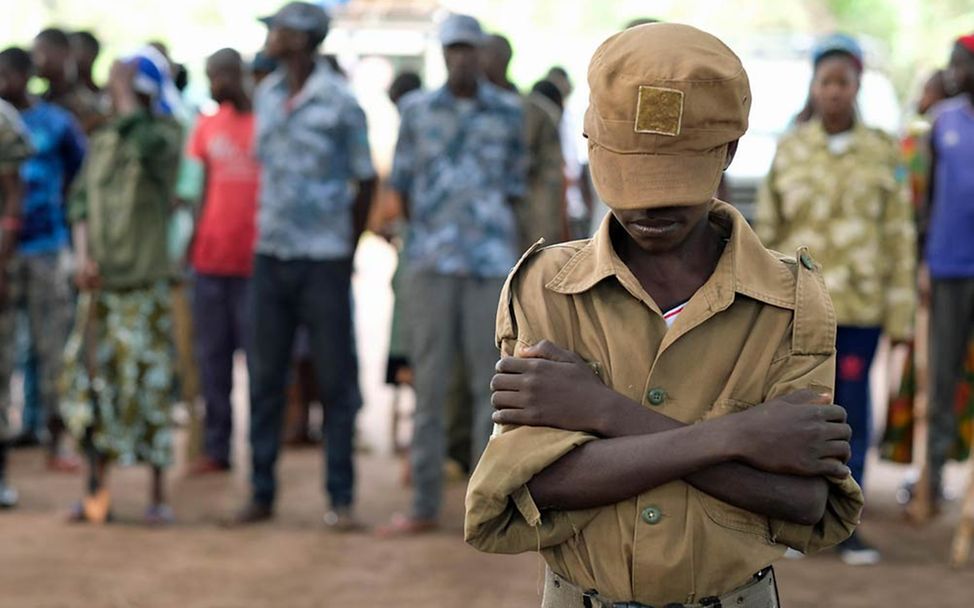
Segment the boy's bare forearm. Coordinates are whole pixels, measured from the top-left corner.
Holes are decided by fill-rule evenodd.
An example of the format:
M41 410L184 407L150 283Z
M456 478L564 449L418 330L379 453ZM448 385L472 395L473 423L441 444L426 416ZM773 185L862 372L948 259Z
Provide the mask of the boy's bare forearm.
M659 432L604 439L590 442L575 449L533 477L527 486L540 509L572 510L608 505L627 499L664 484L687 476L733 458L732 441L734 430L728 420L718 419L695 425Z
M828 484L823 477L810 477L766 472L737 461L728 460L686 475L683 479L699 490L734 506L770 517L805 524L816 523L823 515L828 494ZM613 438L657 433L687 427L683 423L651 410L617 393L612 393L612 403L597 409L613 413L596 424L596 430L602 437Z

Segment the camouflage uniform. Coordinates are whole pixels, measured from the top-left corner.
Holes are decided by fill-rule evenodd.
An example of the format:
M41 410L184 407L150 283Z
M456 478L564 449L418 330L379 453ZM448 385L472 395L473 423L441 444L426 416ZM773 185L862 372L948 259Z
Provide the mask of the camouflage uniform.
M881 326L892 339L902 339L911 336L915 302L915 227L907 187L899 179L900 159L897 141L881 131L858 125L852 130L849 150L840 154L830 153L826 134L820 122L814 121L797 128L782 138L771 170L758 198L757 231L767 247L780 251L791 251L806 245L820 264L834 304L838 326Z
M0 100L0 173L18 172L21 164L31 155L32 149L28 141L24 127L16 110L4 101ZM7 399L0 399L0 440L5 439L8 431L7 424ZM0 368L10 368L12 364L11 356L12 348L0 348ZM8 320L11 329L5 335L13 335L14 315L1 315ZM0 203L6 204L5 194L0 190Z

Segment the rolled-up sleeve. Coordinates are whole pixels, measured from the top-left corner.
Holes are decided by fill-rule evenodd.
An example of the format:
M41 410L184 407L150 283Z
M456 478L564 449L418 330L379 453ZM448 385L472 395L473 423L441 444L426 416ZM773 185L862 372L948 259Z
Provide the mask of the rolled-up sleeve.
M803 525L781 520L771 520L770 525L772 537L775 541L805 553L815 552L835 545L848 538L859 523L864 501L862 491L850 475L843 478L828 478L829 492L824 516L814 525ZM834 389L835 367L835 352L788 354L772 364L770 387L767 392L767 400L803 389L819 389L832 394ZM821 323L821 332L826 331L826 323Z
M515 553L539 550L561 544L576 534L594 517L598 509L574 511L539 510L527 487L527 483L536 475L577 447L597 438L593 435L545 427L506 426L497 428L471 478L466 497L465 541L480 550L495 553ZM502 292L498 309L496 338L502 356L514 356L519 345L532 344L536 341L530 327L532 312L524 306L515 293L519 268L539 245L534 245L514 268ZM541 307L536 314L544 314L543 302L537 302Z

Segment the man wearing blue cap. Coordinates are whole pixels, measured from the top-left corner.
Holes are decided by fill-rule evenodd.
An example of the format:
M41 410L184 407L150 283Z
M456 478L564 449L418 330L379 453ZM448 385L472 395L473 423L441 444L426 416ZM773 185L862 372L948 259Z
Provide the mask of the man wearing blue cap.
M276 491L275 465L279 450L287 377L297 325L307 326L314 369L324 402L328 404L325 442L327 453L326 489L332 506L324 521L336 530L354 527L352 512L354 477L352 454L355 417L361 401L353 336L350 290L353 254L365 223L374 192L374 177L364 113L343 81L324 63L317 61L318 49L328 32L329 18L320 7L304 2L291 2L263 21L269 29L264 52L281 66L259 86L255 99L257 155L263 167L259 204L258 237L252 282L252 342L255 346L250 357L252 500L236 517L235 523L246 524L270 519Z
M383 535L414 534L435 528L442 496L445 437L442 412L455 366L461 360L473 402L472 462L477 463L491 433L490 379L497 354L491 335L497 300L506 275L517 259L517 233L514 215L515 202L524 195L526 155L521 137L522 115L518 99L484 80L478 50L486 39L476 18L453 14L439 28L447 72L446 85L429 93L415 94L402 100L402 117L391 180L405 202L410 225L403 254L409 269L402 285L409 327L410 357L415 369L416 407L411 455L415 495L410 515L396 518L379 533Z

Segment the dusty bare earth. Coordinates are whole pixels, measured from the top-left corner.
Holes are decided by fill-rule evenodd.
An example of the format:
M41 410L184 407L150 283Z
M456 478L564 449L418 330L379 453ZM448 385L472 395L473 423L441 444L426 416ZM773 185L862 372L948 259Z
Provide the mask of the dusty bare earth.
M248 530L224 530L219 523L245 497L244 479L234 475L205 479L173 479L172 492L179 523L168 530L149 530L139 525L147 473L137 469L121 471L114 479L116 523L100 529L63 523L63 510L79 490L80 479L44 472L38 450L15 452L11 474L22 493L22 505L15 511L0 513L0 607L247 607L270 606L319 607L341 606L454 607L537 606L541 564L536 556L483 556L461 543L463 485L450 487L442 532L409 541L379 541L367 533L339 536L327 532L319 522L324 504L319 489L320 459L316 449L288 451L283 462L283 489L277 521ZM871 508L863 532L884 551L884 563L876 567L849 569L831 554L784 562L777 566L784 607L974 606L974 565L957 572L943 566L956 507L937 523L919 530L904 523L892 496L899 471L887 466L877 473L870 492ZM391 458L361 456L360 515L374 525L408 504L408 494L398 483L398 464Z
M322 526L321 457L317 449L285 451L281 466L281 493L277 520L249 530L226 530L219 525L246 498L245 466L232 474L208 479L187 479L182 475L185 448L180 444L170 486L178 523L167 530L149 530L139 525L147 491L147 471L138 469L120 470L112 478L117 523L99 529L64 522L65 508L80 494L81 477L46 473L39 449L16 451L12 456L10 479L23 495L19 509L0 513L0 608L124 608L367 607L537 607L543 566L535 555L495 556L479 554L461 541L463 484L449 486L442 532L407 541L379 541L367 532L337 537ZM904 469L882 464L873 467L867 490L868 510L862 533L885 553L882 566L848 569L832 553L777 565L783 604L786 608L933 607L974 608L974 564L955 572L944 566L958 505L929 527L914 528L903 521L893 495ZM388 453L391 393L382 383L391 298L388 287L395 259L388 246L378 239L366 239L360 247L356 283L357 320L365 407L360 416L360 441L371 449L359 456L359 514L366 523L375 525L408 506L409 494L399 483L400 463ZM246 419L245 378L241 371L237 382L235 459L246 463ZM965 471L954 467L949 478L951 488L959 491Z

